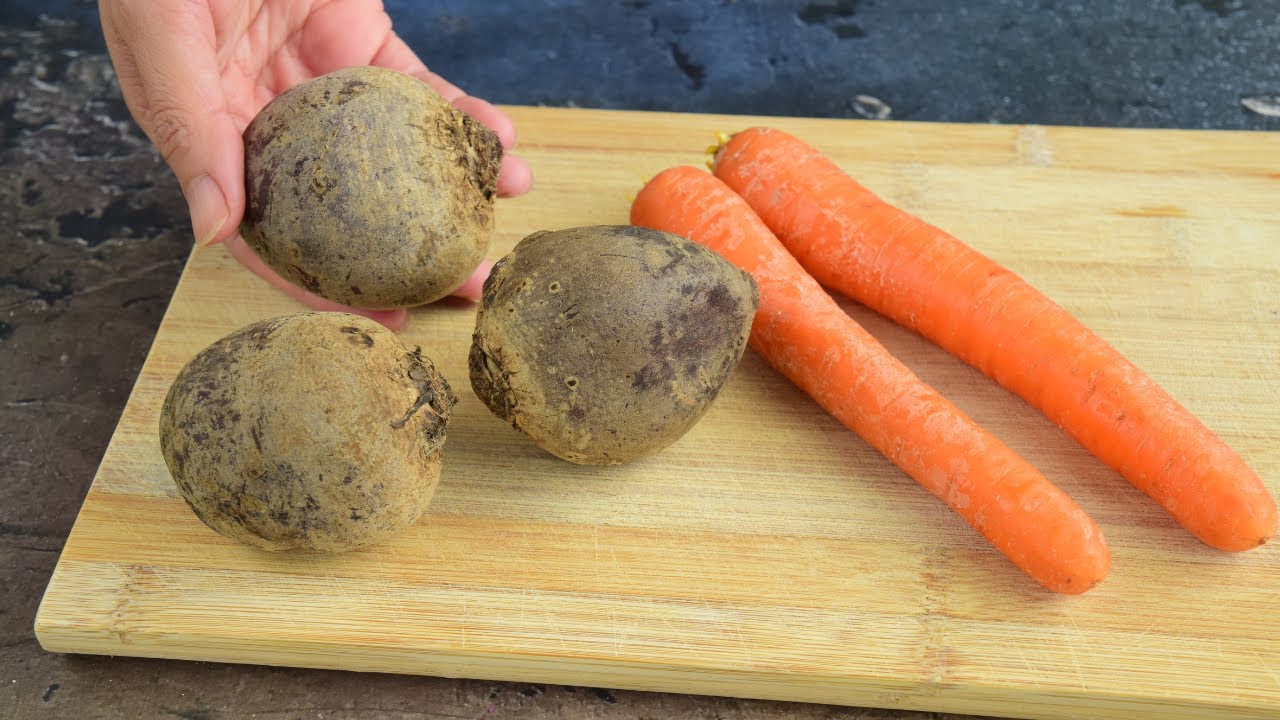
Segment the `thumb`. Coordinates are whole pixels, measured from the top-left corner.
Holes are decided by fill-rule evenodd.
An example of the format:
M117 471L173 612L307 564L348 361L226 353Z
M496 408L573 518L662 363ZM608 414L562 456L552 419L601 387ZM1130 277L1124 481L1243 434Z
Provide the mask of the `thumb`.
M242 217L244 207L243 162L242 136L232 118L224 114L214 117L188 119L190 130L181 141L173 141L159 146L179 180L189 208L194 236L198 244L207 245L222 241L235 234Z
M176 176L187 200L196 242L205 245L225 239L235 232L244 210L243 147L238 121L229 113L216 58L215 29L207 4L200 2L155 2L151 0L103 0L100 6L103 25L125 99L141 128L157 147Z

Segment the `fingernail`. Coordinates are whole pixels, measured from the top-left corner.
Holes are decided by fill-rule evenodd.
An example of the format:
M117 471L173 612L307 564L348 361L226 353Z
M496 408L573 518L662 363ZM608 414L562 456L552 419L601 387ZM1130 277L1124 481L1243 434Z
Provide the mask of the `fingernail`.
M189 207L194 235L199 246L207 246L213 242L229 216L229 212L225 197L216 181L206 175L202 175L189 183L185 191Z

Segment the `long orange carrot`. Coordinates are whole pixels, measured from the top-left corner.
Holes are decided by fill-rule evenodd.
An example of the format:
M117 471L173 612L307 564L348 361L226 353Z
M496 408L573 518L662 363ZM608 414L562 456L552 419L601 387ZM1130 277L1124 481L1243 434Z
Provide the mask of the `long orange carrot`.
M1114 348L1025 281L947 233L881 200L810 146L776 129L754 128L735 135L718 153L713 172L745 199L797 259L818 280L921 334L1018 394L1162 506L1189 531L1211 546L1234 552L1259 546L1276 533L1277 507L1262 481L1233 450Z
M933 494L947 503L1018 567L1047 588L1064 593L1082 593L1102 580L1110 568L1110 552L1099 528L1078 505L1000 441L989 434L911 372L841 309L817 282L806 273L739 196L707 172L681 166L661 172L634 198L631 223L678 234L711 248L753 276L760 290L760 305L750 333L750 345L774 367Z

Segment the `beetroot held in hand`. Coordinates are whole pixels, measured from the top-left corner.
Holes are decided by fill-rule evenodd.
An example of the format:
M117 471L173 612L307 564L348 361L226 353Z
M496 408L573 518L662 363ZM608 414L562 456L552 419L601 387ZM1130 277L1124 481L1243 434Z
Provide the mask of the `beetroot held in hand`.
M368 66L341 70L301 84L274 98L245 130L246 211L240 230L248 245L279 275L319 296L353 307L384 309L413 306L438 300L461 286L485 255L493 222L493 203L503 150L496 134L444 100L420 80L395 71Z

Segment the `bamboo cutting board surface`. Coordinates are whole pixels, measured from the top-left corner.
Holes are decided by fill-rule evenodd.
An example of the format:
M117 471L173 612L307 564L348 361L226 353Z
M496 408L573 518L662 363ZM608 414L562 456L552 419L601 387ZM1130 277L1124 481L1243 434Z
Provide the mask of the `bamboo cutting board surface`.
M455 301L415 310L403 337L434 359L462 398L448 431L444 475L428 516L387 544L337 557L298 558L242 548L204 528L176 494L158 449L157 416L166 388L184 363L211 341L252 321L299 308L214 247L193 253L45 595L35 629L46 650L530 681L1039 718L1275 718L1280 709L1280 547L1227 555L1197 543L1148 500L1019 400L932 345L849 302L847 309L910 367L1073 495L1105 530L1115 566L1105 583L1082 597L1057 596L1037 588L948 510L749 352L711 411L687 436L659 456L613 469L576 467L548 456L485 409L470 391L465 364L475 309ZM532 230L627 222L629 197L647 177L673 164L699 164L714 133L768 122L808 139L879 194L954 233L1027 278L1118 347L1221 435L1280 493L1280 135L1262 134L939 125L512 108L537 185L526 197L499 202L494 259Z

